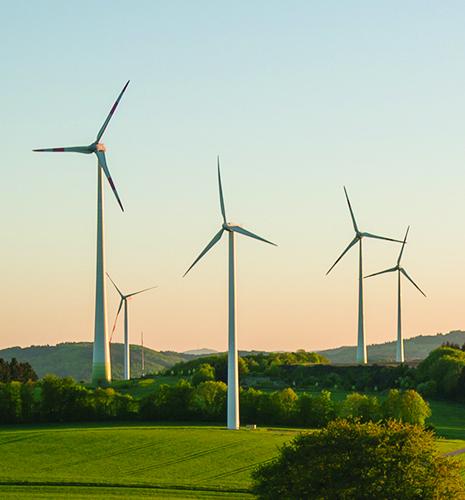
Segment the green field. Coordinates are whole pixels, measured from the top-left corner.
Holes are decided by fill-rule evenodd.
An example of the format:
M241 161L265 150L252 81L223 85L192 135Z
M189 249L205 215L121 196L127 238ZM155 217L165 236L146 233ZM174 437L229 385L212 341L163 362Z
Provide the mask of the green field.
M156 498L165 499L198 498L202 499L223 498L254 498L250 493L251 480L250 473L257 465L274 457L279 446L293 438L298 431L291 429L268 429L229 431L220 426L137 423L114 424L103 423L99 424L8 426L0 427L0 499L31 499ZM433 414L429 421L435 428L438 436L438 448L444 453L465 448L465 405L431 401ZM339 391L332 394L335 400L342 400L347 393ZM158 382L142 383L138 390L144 391ZM465 464L465 454L460 454L457 458Z
M0 430L1 465L0 470L0 498L92 498L99 497L142 498L146 497L167 498L249 498L250 472L256 465L272 458L280 445L294 436L296 431L288 430L227 431L215 426L88 425L76 426L8 427ZM27 488L21 487L21 483L30 483ZM124 484L125 488L113 488Z

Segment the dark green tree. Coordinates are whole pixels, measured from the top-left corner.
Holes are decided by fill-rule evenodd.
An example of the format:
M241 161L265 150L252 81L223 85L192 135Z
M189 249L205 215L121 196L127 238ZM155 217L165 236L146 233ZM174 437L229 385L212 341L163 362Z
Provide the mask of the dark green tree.
M202 363L195 371L191 378L192 384L196 386L203 382L215 380L215 370L213 366L208 363Z
M201 382L194 390L190 402L192 412L200 418L207 420L223 420L226 416L227 385L224 382L210 381Z
M465 490L459 464L452 459L443 457L437 449L433 434L420 427L393 421L383 424L350 422L341 420L332 422L324 429L300 435L281 448L279 456L272 462L263 464L253 473L254 491L260 499L301 500L326 500L330 499L353 500L410 500L457 499L465 498Z

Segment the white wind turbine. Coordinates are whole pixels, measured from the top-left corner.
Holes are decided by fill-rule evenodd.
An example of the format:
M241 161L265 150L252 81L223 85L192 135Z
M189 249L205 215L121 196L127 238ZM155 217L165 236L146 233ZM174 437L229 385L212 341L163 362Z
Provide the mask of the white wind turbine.
M228 318L228 373L227 396L227 428L234 430L239 429L240 424L239 417L239 391L238 368L238 355L236 333L236 303L235 280L235 232L276 246L277 245L237 225L227 222L221 180L219 158L218 156L217 161L220 205L223 222L221 228L184 274L184 277L194 266L221 238L225 230L229 236L229 255L228 259L229 279Z
M135 292L128 294L123 294L117 286L108 273L106 274L114 286L121 298L118 310L115 319L111 335L112 336L116 328L117 321L118 317L124 303L124 380L130 380L130 354L129 339L128 316L128 299L134 296L155 288L157 287L155 286L148 288Z
M396 361L400 363L404 363L404 349L402 332L401 309L401 273L406 278L426 297L425 293L417 285L400 264L409 231L409 227L408 226L398 259L395 267L391 268L366 276L366 278L386 273L397 272L398 276L398 306L397 329Z
M94 142L89 145L81 146L47 148L32 150L36 152L66 152L86 154L95 154L97 158L97 167L98 171L97 186L97 243L96 276L95 315L92 374L92 383L97 384L111 381L111 363L107 330L106 288L105 281L104 223L104 205L103 200L104 196L102 176L103 171L122 210L124 209L108 168L105 155L106 149L104 144L100 141L129 83L129 80L123 88L100 129Z
M350 249L353 246L358 243L359 245L359 288L358 311L358 328L357 343L356 362L366 364L367 362L367 357L366 342L364 330L363 301L363 269L362 246L362 240L364 237L384 240L402 243L402 241L381 236L366 232L361 232L358 228L355 218L347 192L346 188L344 187L345 196L347 201L354 229L355 233L355 237L353 239L331 267L326 274L327 276L335 266Z

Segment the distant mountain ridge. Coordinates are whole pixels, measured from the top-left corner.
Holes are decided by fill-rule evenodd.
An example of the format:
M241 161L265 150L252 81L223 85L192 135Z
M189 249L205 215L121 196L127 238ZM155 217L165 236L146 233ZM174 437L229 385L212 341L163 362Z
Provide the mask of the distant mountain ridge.
M218 352L217 350L206 348L202 348L198 349L194 349L185 351L181 354L184 354L196 356L204 356L208 355L217 354Z
M427 357L430 352L446 342L457 344L461 346L465 343L465 331L456 330L445 334L439 333L435 335L421 335L404 340L404 344L405 358L406 362L418 361ZM395 362L396 345L396 341L392 341L380 344L374 344L367 346L368 362ZM355 363L356 350L356 346L343 346L337 348L318 351L318 353L328 358L332 363L351 364Z
M71 376L79 381L89 381L91 377L92 355L92 342L65 342L53 346L47 345L25 347L12 347L0 350L0 358L7 359L15 358L22 362L29 362L39 377L49 374L55 374L59 376ZM423 360L433 350L446 342L461 345L465 344L465 332L460 330L442 334L417 336L404 341L405 357L407 362ZM209 348L195 349L181 353L170 351L156 351L145 347L145 373L153 373L169 368L178 362L190 360L198 356L217 354L224 354ZM367 347L369 362L394 362L396 342L392 341L381 344L374 344ZM355 358L356 346L343 346L338 348L316 351L329 359L331 363L354 364ZM123 344L111 343L112 378L117 379L122 379L123 373ZM141 376L141 347L137 345L131 345L131 376L136 378ZM262 353L267 351L239 351L240 356Z

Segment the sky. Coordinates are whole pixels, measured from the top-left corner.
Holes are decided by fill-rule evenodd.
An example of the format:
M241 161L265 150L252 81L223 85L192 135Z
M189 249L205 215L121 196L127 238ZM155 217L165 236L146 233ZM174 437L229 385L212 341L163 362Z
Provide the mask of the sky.
M127 79L132 80L104 136L108 165L126 209L122 214L107 184L105 188L107 269L120 288L129 292L157 284L158 288L137 297L129 304L131 342L138 343L142 330L146 346L159 350L183 350L206 347L225 351L227 344L227 246L225 237L184 279L182 275L221 225L215 158L220 154L227 219L279 244L277 248L241 236L237 242L238 345L240 349L313 350L357 343L357 250L353 248L328 277L324 274L354 235L343 191L347 187L360 229L401 239L408 224L411 228L403 262L408 272L427 294L427 299L406 282L403 286L403 316L405 337L465 328L465 194L465 92L465 6L462 2L398 1L384 2L288 1L92 1L4 2L0 24L1 85L0 162L1 257L0 348L93 340L96 224L96 161L94 156L32 153L32 148L90 144ZM365 280L365 323L367 344L396 339L396 276L391 274ZM394 266L399 249L398 244L372 240L364 242L365 274ZM108 284L108 315L111 328L119 297ZM122 342L122 327L120 323L113 340Z

